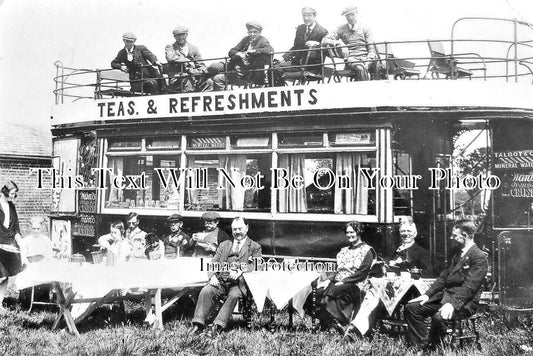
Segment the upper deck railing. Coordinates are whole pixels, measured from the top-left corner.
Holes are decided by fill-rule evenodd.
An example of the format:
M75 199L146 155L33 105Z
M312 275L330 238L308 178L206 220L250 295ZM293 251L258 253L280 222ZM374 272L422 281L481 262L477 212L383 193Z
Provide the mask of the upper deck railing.
M533 40L519 40L517 32L519 26L524 26L531 30L531 25L522 21L505 19L468 17L457 20L452 27L451 39L378 42L369 45L376 49L376 58L363 58L360 63L365 66L369 80L401 80L405 79L432 80L475 80L492 81L496 80L533 83ZM163 94L196 91L202 89L195 85L200 81L212 80L215 76L222 90L230 90L235 87L258 87L316 83L330 83L345 80L352 81L360 79L353 70L346 69L343 47L321 47L308 50L292 51L291 54L301 54L301 62L283 66L279 64L281 56L287 52L276 52L265 55L264 62L259 68L242 71L237 71L229 65L229 58L225 57L196 61L205 64L207 71L196 74L187 69L188 63L165 64L160 68L153 67L151 78L158 84L157 92ZM63 66L61 62L56 62L55 93L56 104L83 99L97 99L110 97L146 95L147 77L142 74L140 79L130 81L126 73L110 69L76 69ZM509 40L463 39L456 36L456 27L458 23L478 20L503 21L513 24L513 38ZM311 54L315 55L315 61L309 60Z

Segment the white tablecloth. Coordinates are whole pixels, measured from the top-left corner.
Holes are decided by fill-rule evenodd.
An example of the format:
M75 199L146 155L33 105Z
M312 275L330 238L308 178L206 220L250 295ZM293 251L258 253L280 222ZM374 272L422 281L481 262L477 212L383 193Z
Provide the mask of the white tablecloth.
M251 292L259 312L263 311L265 300L267 297L273 302L277 309L281 309L286 306L291 298L293 299L293 306L303 318L304 315L303 306L307 297L311 291L311 283L319 277L319 273L310 271L296 272L272 271L256 271L243 274L248 287Z
M45 283L56 282L69 284L76 295L76 299L85 298L99 298L103 297L113 290L125 290L134 288L153 289L177 288L200 283L208 283L207 272L202 269L200 258L193 258L181 257L177 259L159 260L135 260L109 267L104 264L74 263L63 261L43 261L31 264L22 272L17 275L16 282L18 290ZM82 313L87 306L75 305L72 312L74 317Z

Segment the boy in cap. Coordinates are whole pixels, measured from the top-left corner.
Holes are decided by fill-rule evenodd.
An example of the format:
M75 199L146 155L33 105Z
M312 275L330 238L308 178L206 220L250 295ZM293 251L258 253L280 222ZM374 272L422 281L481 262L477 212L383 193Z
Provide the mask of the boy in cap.
M196 242L194 253L194 256L200 256L202 257L213 256L217 247L222 242L230 239L227 233L219 228L219 214L215 212L210 211L203 213L202 218L204 224L204 228L203 232L196 233L192 235L192 239Z
M169 75L170 79L170 85L179 87L181 91L185 92L200 91L213 91L213 82L211 78L207 78L207 69L205 65L202 61L202 57L197 47L189 43L187 40L189 29L184 26L177 26L173 31L173 35L175 39L174 43L165 47L166 60L170 65Z
M161 77L159 69L161 65L154 54L143 45L134 45L137 39L136 35L130 32L125 32L122 37L124 44L124 48L119 51L115 59L112 60L111 65L112 69L118 69L129 74L130 83L132 92L143 92L153 94L159 94L159 82L155 78Z
M194 247L194 241L192 241L188 234L182 231L183 222L181 215L177 214L173 214L167 218L171 233L163 239L165 247L165 258L174 258L184 256L190 256Z
M291 47L289 51L293 51L316 48L320 46L322 40L328 33L328 31L316 22L316 10L310 7L304 7L302 10L302 18L304 23L297 27L293 46ZM320 51L314 50L316 51L310 51L288 52L283 55L283 61L279 66L292 66L316 64L321 64L322 62ZM307 67L306 69L317 73L320 72L320 66L316 66L312 67Z
M270 63L270 53L274 52L268 40L261 35L263 27L257 22L252 21L245 24L248 31L248 36L242 38L240 42L228 52L230 58L227 70L233 72L228 79L233 83L246 80L254 84L261 85L265 85L265 79L264 66ZM213 78L215 87L215 90L221 90L225 88L226 77L224 73L219 73Z
M358 19L358 10L356 6L349 6L342 11L341 15L346 17L347 23L339 27L337 30L330 33L322 39L322 44L326 46L348 46L341 49L346 64L346 68L354 72L354 78L357 80L369 80L369 75L368 70L372 60L377 57L372 34L370 30L362 25Z

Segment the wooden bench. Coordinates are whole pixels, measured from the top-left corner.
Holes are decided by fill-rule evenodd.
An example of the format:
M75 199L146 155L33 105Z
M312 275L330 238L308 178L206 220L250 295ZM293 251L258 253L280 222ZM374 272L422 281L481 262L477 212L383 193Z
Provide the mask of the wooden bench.
M123 72L119 70L98 70L97 73L97 83L95 91L95 98L100 99L109 96L113 98L118 97L127 97L136 96L140 94L132 92L130 88L129 78L128 74Z

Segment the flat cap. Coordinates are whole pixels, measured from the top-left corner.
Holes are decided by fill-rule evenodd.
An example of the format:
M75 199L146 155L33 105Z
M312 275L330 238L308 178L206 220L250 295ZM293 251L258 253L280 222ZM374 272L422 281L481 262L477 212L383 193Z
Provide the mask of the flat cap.
M345 8L344 8L342 12L341 11L341 16L344 16L348 14L358 10L357 6L349 6Z
M169 222L182 221L182 216L178 214L173 214L167 218L168 223Z
M253 21L251 21L246 23L246 26L248 30L252 28L259 29L257 30L262 31L263 28L262 25L257 22Z
M172 33L173 33L173 35L183 34L184 33L188 33L189 29L187 27L180 25L175 27Z
M217 220L221 217L220 216L218 213L211 211L207 211L209 212L204 212L201 219L209 221L213 220Z
M304 9L303 7L301 11L303 15L303 13L311 13L315 15L316 15L316 10L314 8L308 7L304 7Z
M130 40L134 41L138 39L137 38L135 34L131 32L127 32L122 35L122 37L123 39Z

